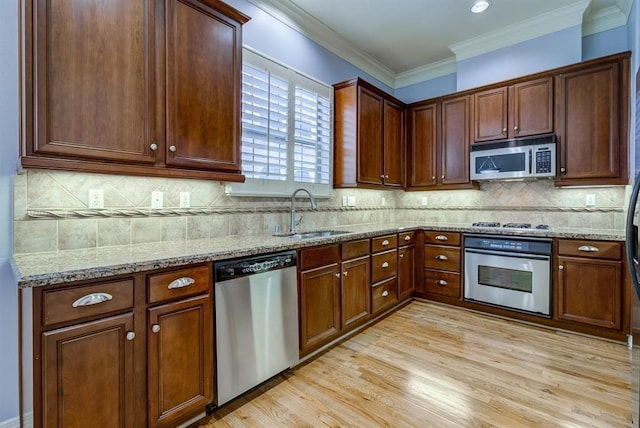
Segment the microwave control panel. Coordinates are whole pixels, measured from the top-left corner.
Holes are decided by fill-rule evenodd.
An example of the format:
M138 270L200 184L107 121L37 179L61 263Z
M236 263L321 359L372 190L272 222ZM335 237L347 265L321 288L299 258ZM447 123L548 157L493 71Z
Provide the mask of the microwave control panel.
M555 163L553 158L552 147L545 146L541 147L536 147L535 152L534 166L535 165L534 171L536 175L551 175L555 174L554 167L554 162Z

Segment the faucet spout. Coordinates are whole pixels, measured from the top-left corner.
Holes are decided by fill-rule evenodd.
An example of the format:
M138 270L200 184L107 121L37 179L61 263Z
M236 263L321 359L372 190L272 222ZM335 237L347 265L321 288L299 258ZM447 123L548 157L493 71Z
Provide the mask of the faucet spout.
M303 188L297 188L293 193L291 197L291 208L290 213L291 217L290 228L290 233L295 234L296 232L296 227L301 223L303 216L298 220L296 219L295 202L295 198L298 192L302 191L307 193L310 199L311 209L315 211L317 208L317 204L315 199L311 193L307 189Z

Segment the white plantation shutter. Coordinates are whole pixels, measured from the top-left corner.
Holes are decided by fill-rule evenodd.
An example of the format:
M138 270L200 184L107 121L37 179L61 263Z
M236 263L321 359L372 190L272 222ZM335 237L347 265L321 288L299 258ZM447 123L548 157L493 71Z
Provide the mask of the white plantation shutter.
M244 49L242 80L242 170L247 182L240 184L230 184L226 186L227 193L235 195L266 196L289 196L297 187L305 187L316 196L332 196L332 88L247 49Z

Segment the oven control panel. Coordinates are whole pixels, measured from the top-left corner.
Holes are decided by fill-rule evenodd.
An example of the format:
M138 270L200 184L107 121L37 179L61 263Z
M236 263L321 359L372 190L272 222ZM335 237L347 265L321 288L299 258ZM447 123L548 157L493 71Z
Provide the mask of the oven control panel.
M532 239L528 238L520 239L508 239L500 237L473 235L468 235L464 237L465 248L470 248L492 250L496 251L535 254L540 254L551 255L551 240L545 239Z

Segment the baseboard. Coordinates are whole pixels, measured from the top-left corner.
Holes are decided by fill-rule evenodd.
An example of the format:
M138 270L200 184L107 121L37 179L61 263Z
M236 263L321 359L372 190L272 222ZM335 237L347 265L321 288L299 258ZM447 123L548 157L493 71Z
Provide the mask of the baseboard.
M3 421L0 421L0 428L20 428L20 419L21 418L17 417L15 418ZM32 426L32 421L29 425L25 423L25 426Z

